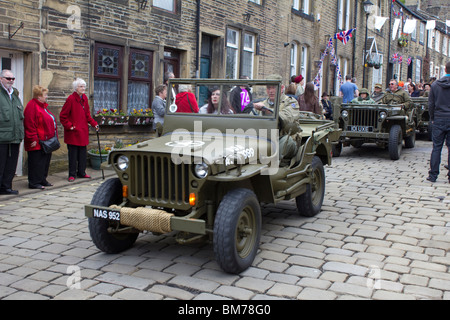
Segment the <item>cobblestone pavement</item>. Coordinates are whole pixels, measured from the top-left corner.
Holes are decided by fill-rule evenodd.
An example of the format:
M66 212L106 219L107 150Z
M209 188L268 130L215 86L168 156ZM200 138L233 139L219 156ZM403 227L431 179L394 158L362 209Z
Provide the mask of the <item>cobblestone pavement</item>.
M431 142L418 140L414 149L404 149L400 161L391 161L387 151L372 145L364 145L361 149L344 148L341 157L333 159L333 164L326 168L327 181L325 201L321 213L311 219L298 216L293 201L285 201L279 205L263 205L263 232L259 253L251 268L239 275L230 275L222 272L214 260L212 245L208 243L184 246L176 243L173 236L155 236L150 233L142 234L132 248L120 254L104 254L95 247L90 239L84 214L84 205L89 202L101 179L70 185L66 184L44 191L37 191L0 201L0 299L245 299L450 299L450 185L443 172L434 184L426 181L431 146ZM443 159L448 155L445 149Z

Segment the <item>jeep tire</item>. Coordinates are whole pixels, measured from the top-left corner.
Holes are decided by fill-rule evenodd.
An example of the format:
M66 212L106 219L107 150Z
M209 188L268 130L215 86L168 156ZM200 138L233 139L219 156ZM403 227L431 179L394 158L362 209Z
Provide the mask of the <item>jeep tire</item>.
M253 191L243 188L239 188L230 191L224 196L220 204L216 213L214 224L213 246L216 260L220 266L225 272L237 274L247 269L252 264L257 252L259 245L261 233L261 212L260 205L256 196Z
M108 228L114 223L106 220L95 218L89 218L88 220L90 235L97 248L106 253L117 253L125 250L131 247L135 242L139 234L137 233L120 233L115 234L108 231ZM90 204L106 207L115 204L119 204L123 201L122 192L122 184L118 178L112 178L102 183L95 193Z
M402 131L401 126L397 124L398 125L393 125L390 130L389 137L388 147L390 158L393 160L399 160L402 149L402 145L403 141L402 136Z
M324 199L325 189L325 174L322 162L320 158L316 156L313 157L312 164L311 183L306 185L306 192L296 197L296 203L298 211L300 215L308 217L312 217L319 213Z

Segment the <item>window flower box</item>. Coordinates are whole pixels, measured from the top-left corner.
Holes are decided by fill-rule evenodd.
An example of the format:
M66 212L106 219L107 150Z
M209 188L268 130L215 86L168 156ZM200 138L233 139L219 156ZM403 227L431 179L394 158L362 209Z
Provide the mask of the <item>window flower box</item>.
M128 120L128 125L131 126L148 126L153 124L154 117L151 109L147 108L148 109L140 109L138 110L134 109L130 112Z

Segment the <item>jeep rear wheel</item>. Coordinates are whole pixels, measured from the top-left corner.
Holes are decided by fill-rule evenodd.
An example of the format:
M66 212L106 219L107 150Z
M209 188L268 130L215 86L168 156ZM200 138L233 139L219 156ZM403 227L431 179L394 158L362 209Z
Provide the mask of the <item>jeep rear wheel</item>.
M112 233L108 231L108 228L117 226L118 223L96 218L89 218L88 220L90 235L97 248L106 253L117 253L125 250L131 247L135 242L139 234L137 233ZM119 204L123 201L122 192L122 184L118 178L113 178L102 183L95 193L90 204L107 207L114 204Z
M390 130L389 137L389 142L388 147L390 158L393 160L399 160L402 149L402 130L400 125L393 125Z
M316 156L314 156L312 163L311 183L307 184L305 193L296 197L296 203L299 214L303 216L310 217L314 216L320 212L322 204L324 199L325 189L325 174L322 162L320 158Z
M214 228L213 244L216 260L220 266L225 272L237 274L247 269L252 264L258 250L261 232L261 212L259 203L257 198L253 191L243 188L239 188L228 192L221 201L215 217Z

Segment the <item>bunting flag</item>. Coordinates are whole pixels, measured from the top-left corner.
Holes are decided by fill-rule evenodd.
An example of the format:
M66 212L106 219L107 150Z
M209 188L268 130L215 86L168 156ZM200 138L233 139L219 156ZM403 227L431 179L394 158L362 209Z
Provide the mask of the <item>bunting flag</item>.
M411 57L408 57L407 61L408 67L410 65L412 61Z
M320 86L321 77L320 74L322 69L322 65L325 58L329 53L331 57L331 64L335 65L336 67L336 73L338 80L341 84L343 83L342 78L343 80L342 75L338 64L337 59L333 45L333 40L334 39L330 38L327 44L327 46L325 50L321 55L320 62L319 60L318 67L319 71L313 81L314 86L317 88L321 87ZM355 29L350 29L353 30Z
M402 63L403 59L403 57L397 53L395 53L392 55L392 59L393 63L400 63L398 64Z
M343 31L340 32L335 34L334 38L339 40L343 42L344 45L349 41L352 36L352 32L357 28L354 28L349 30Z

